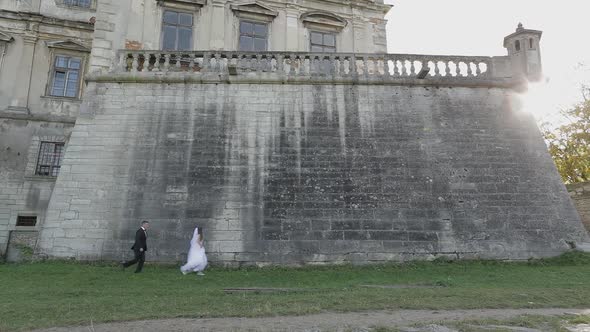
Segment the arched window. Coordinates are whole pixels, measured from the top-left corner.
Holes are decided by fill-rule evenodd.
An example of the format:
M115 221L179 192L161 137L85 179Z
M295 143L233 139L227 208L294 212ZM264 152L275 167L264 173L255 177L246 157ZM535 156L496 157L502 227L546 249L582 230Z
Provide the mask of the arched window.
M516 41L515 42L515 48L516 52L519 52L521 49L520 41L518 40Z

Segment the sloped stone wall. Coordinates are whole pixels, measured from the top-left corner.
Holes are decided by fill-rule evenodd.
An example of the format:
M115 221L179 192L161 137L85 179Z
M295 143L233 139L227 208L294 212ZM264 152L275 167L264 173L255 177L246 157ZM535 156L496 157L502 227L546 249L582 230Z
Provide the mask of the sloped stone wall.
M436 257L441 256L519 259L555 255L569 248L567 242L587 241L587 235L550 158L533 119L513 108L510 89L486 88L359 85L89 83L84 109L72 134L39 241L39 254L82 259L119 259L129 256L133 235L141 219L150 220L148 260L173 261L184 259L194 225L203 227L210 260L228 264L364 262Z

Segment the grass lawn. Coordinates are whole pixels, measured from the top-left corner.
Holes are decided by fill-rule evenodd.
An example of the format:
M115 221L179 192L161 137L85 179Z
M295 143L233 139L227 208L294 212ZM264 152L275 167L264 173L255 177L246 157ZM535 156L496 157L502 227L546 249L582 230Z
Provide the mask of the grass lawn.
M398 265L280 268L208 269L205 277L198 277L194 274L183 276L176 267L147 264L142 274L133 274L133 267L123 271L114 266L96 264L90 265L62 262L49 262L25 264L0 264L0 331L71 325L93 322L182 317L256 316L273 315L298 315L316 313L323 311L353 311L387 309L454 309L499 308L584 307L590 306L590 255L572 252L558 258L519 263L506 263L481 261L461 262L421 262ZM226 294L222 289L236 287L282 287L304 289L309 291L274 293ZM401 288L368 288L360 285L418 285L434 287Z

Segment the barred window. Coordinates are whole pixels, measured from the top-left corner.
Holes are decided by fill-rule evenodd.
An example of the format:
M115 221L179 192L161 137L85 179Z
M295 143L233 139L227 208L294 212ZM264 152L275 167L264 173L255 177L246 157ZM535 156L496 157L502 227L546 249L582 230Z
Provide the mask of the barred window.
M82 62L81 58L72 57L60 55L56 55L53 70L53 79L50 94L53 96L66 97L70 97L74 98L78 96L80 71Z
M90 8L92 3L92 0L64 0L64 4L69 6L73 6L86 8Z
M193 27L193 16L192 14L166 10L163 15L163 28L162 42L163 50L173 50L184 51L192 49Z
M40 147L36 170L36 175L46 176L57 177L61 166L61 162L63 157L64 151L64 143L48 142L41 142Z
M240 21L239 51L266 51L267 47L268 31L267 24L245 21Z
M312 31L310 37L310 48L311 52L336 52L336 39L334 33L328 33Z

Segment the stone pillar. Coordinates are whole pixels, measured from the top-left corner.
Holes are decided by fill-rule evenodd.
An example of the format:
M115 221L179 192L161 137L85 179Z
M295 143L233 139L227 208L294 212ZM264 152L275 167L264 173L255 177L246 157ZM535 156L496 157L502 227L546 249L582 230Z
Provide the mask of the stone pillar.
M33 68L33 60L38 39L36 32L27 31L23 37L22 36L23 44L21 54L18 66L18 71L20 74L14 83L11 103L8 109L17 112L28 112L28 103L31 81L31 75Z
M299 23L299 19L300 11L295 7L287 7L286 16L285 47L286 51L298 51L304 48L299 48L299 40L300 36Z
M209 27L210 31L210 48L213 50L224 50L225 46L225 32L226 26L225 21L226 15L225 0L213 0L212 6L211 19L211 23Z

